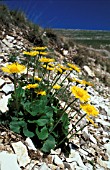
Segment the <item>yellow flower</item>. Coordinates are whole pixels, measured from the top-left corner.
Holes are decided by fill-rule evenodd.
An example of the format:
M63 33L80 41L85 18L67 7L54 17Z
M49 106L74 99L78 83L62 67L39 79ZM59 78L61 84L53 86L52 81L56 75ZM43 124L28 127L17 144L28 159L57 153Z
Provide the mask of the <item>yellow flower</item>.
M47 55L49 53L45 52L40 52L40 55Z
M58 73L62 74L63 70L60 68L56 67L55 69Z
M94 127L98 128L98 124L97 126L92 119L88 116L86 116L86 118Z
M28 52L24 51L23 53L24 55L35 56L39 54L39 51L32 51Z
M75 86L71 86L70 89L71 90L73 95L77 98L80 99L81 102L85 102L89 101L90 97L90 96L87 91L82 88Z
M88 114L90 117L90 115L92 116L96 116L100 113L99 112L93 105L89 104L81 104L80 106L82 110Z
M77 83L82 84L82 80L81 80L74 78L73 81L75 81Z
M25 85L25 89L37 88L39 86L36 82L36 84L28 84L26 87Z
M54 64L50 63L48 63L49 66L54 67Z
M37 81L41 81L43 79L35 76L34 79L35 80Z
M52 71L55 69L52 67L47 66L46 70L47 68L47 70Z
M49 71L53 71L55 69L53 67L45 66L47 65L42 65L43 68L45 68Z
M57 84L56 83L53 87L53 89L58 90L62 87L61 86Z
M39 59L40 62L46 62L44 63L53 62L56 61L54 59L42 57L42 58Z
M67 63L68 66L73 69L77 71L78 72L80 72L81 71L79 67L73 64L69 63Z
M73 82L74 80L74 78L69 77L67 78L69 82Z
M1 68L3 72L6 72L10 74L17 73L23 73L25 71L26 67L23 65L16 62L17 63L7 64L6 67L3 67Z
M93 86L94 85L90 82L88 82L84 80L82 80L81 83L82 84L89 86Z
M37 95L43 95L41 96L46 95L46 92L44 91L39 91L35 93L39 94Z
M31 49L36 50L44 50L48 48L45 46L43 47L34 47Z
M63 70L66 71L67 70L71 71L72 69L67 67L60 64L57 65Z

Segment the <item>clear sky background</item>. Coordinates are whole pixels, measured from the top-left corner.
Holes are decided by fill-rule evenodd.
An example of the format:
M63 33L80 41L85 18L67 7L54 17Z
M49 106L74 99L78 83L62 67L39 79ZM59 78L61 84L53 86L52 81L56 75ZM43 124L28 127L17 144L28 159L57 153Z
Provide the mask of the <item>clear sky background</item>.
M18 9L24 11L28 19L29 19L35 23L38 24L43 27L50 28L57 28L76 29L95 30L110 30L110 0L1 0L0 3L2 3L6 4L9 8L14 9Z

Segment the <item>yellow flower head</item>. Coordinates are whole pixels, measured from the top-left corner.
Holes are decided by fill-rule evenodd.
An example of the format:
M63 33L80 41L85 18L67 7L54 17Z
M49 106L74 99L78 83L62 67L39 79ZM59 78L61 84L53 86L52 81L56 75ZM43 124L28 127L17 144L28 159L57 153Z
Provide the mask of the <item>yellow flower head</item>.
M48 48L45 46L43 47L34 47L31 49L36 50L44 50Z
M41 79L43 78L37 77L35 75L34 80L39 81L43 80Z
M84 80L82 80L81 83L82 84L89 86L93 86L94 85L90 82L88 82Z
M82 80L80 80L75 78L72 80L79 84L82 84Z
M82 88L75 86L71 86L70 89L71 90L73 95L77 98L80 99L81 102L85 102L89 101L90 97L90 96L87 91Z
M38 95L40 95L45 96L46 94L46 92L44 91L40 91L36 92Z
M48 53L46 52L40 52L40 55L48 55Z
M69 82L73 82L74 80L74 78L69 77L67 78Z
M55 67L55 71L59 72L58 73L58 74L62 74L63 70L61 68L57 67Z
M47 68L45 68L49 71L53 71L55 69L52 67L47 66Z
M74 80L75 82L80 84L89 86L93 86L93 84L84 80L81 80L74 78L73 82Z
M17 63L7 64L6 67L3 67L1 68L3 72L9 73L10 74L19 73L23 73L25 71L26 67L23 65L16 62Z
M66 64L72 69L76 70L77 72L81 72L80 68L77 66L73 64L69 63Z
M39 86L36 82L36 84L28 84L26 87L25 85L25 89L29 89L36 88Z
M57 65L63 70L66 71L67 70L71 71L72 69L67 67L60 64Z
M52 67L56 66L54 64L50 63L48 63L48 66Z
M89 116L86 116L86 118L94 127L98 128L98 127L94 122Z
M92 115L90 116L96 116L100 113L99 112L93 105L89 104L81 104L80 106L83 111L87 113L87 115L90 115L88 116Z
M50 62L54 62L55 60L56 59L47 58L43 57L39 59L40 62L49 63Z
M42 64L42 67L47 69L49 71L53 71L55 69L52 67L50 67L44 64L43 66Z
M57 84L56 83L53 87L53 89L58 90L62 87L61 86Z
M35 56L39 54L39 51L32 51L28 52L24 51L23 54L26 55L31 56Z

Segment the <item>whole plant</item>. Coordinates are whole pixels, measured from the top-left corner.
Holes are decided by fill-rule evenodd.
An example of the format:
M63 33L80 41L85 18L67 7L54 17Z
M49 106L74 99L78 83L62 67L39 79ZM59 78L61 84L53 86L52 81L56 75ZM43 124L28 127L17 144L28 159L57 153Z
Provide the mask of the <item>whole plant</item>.
M63 65L57 62L56 62L54 58L49 57L49 52L47 51L47 47L33 47L32 50L26 51L23 52L23 58L20 63L16 62L8 64L0 69L4 72L12 75L14 85L14 89L8 102L8 111L5 113L0 113L1 115L0 122L6 126L16 133L20 134L25 137L30 137L33 141L36 147L47 153L56 148L65 146L65 143L68 143L70 138L71 138L90 123L97 127L92 118L98 116L99 112L91 103L89 94L87 91L87 86L91 86L92 83L77 79L74 77L70 77L71 73L73 74L75 71L78 75L81 71L79 67L72 63L67 63ZM83 127L77 129L78 124L85 116L87 121ZM75 122L71 129L69 129L70 122L74 119L77 114L81 117ZM64 106L62 106L63 98L64 93L68 95L67 100ZM71 118L68 112L68 109L75 111L75 115ZM75 104L78 103L78 106Z

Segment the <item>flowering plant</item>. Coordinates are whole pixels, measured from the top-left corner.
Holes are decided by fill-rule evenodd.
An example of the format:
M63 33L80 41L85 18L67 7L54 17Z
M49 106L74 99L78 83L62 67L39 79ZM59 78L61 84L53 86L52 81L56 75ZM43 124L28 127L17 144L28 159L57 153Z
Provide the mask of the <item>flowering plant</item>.
M91 104L90 100L90 96L87 91L86 87L92 84L83 80L76 80L73 76L71 79L70 74L76 72L78 75L81 71L79 67L71 63L68 63L64 65L59 64L52 58L46 57L42 57L48 55L46 51L47 47L33 47L33 51L24 51L23 53L25 60L21 61L25 63L21 64L16 62L8 65L5 67L1 67L2 71L13 75L14 83L14 91L11 96L8 103L8 107L9 109L6 114L1 117L1 120L4 119L8 127L15 132L20 134L26 137L30 137L33 141L36 146L40 148L44 152L50 152L50 150L60 146L63 147L66 141L67 143L71 137L76 134L86 126L88 125L88 122L93 124L96 128L96 125L92 119L94 117L98 115L99 111ZM71 129L69 130L70 120L74 118L76 114L80 114L80 118L76 121ZM87 122L81 129L77 129L77 125L86 115ZM68 92L68 98L67 103L62 107L62 96ZM67 112L69 108L75 111L77 113L71 118L70 117L68 112ZM80 103L77 107L75 103ZM81 109L84 113L82 115ZM75 131L73 134L73 129Z

